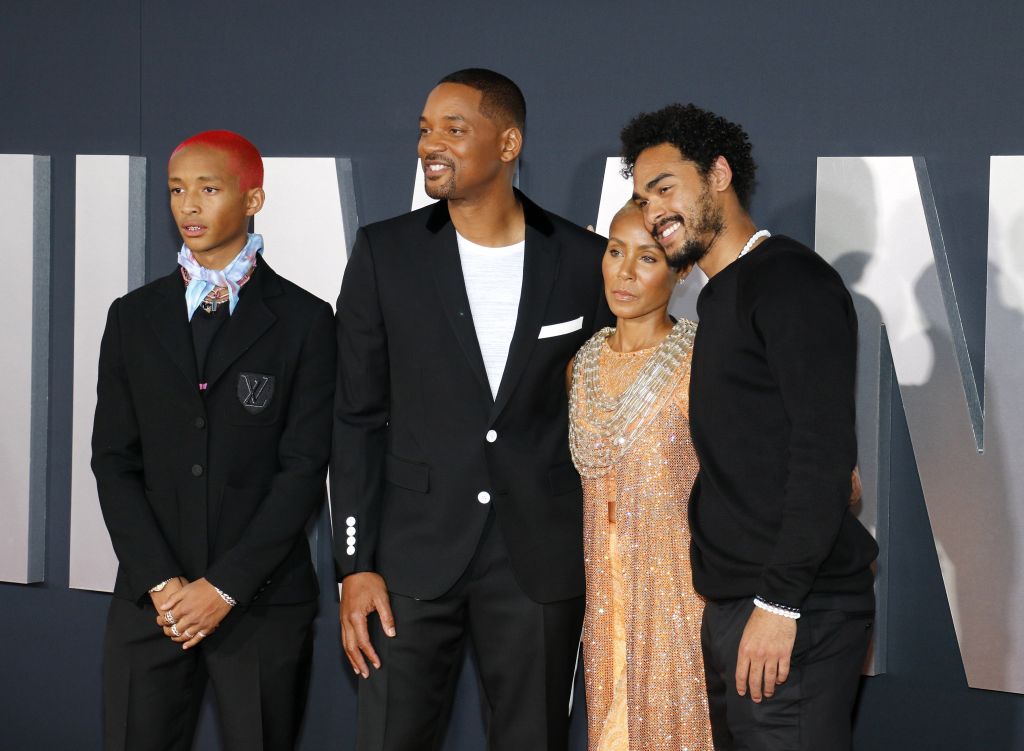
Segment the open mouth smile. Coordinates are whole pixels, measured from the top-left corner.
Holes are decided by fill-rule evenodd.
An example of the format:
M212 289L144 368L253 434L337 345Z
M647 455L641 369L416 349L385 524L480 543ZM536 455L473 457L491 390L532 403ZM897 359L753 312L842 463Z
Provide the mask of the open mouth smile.
M664 241L673 235L676 231L680 229L682 225L679 221L674 220L670 221L659 230L657 237L660 241Z

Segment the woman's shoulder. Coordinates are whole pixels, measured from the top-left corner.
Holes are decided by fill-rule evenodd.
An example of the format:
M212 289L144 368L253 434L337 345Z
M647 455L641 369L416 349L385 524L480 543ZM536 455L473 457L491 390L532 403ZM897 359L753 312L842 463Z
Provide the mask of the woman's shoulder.
M697 322L682 318L676 322L676 328L682 332L684 340L684 355L679 364L680 376L673 390L672 401L688 420L689 413L689 398L690 372L693 340L698 327Z
M600 349L608 338L615 332L615 327L604 327L593 334L580 348L574 357L574 361L579 360L581 355L585 353Z
M592 335L580 348L570 360L566 369L566 375L567 389L571 390L573 382L573 377L577 363L581 363L592 357L599 355L601 349L608 338L615 331L615 327L604 327Z

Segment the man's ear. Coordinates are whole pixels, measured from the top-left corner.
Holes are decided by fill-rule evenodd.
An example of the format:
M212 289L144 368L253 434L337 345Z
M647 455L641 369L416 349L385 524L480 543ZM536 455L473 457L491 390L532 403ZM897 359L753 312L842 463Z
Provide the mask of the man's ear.
M253 188L246 192L245 198L246 204L246 216L253 216L261 210L265 201L265 195L264 191L261 187Z
M505 130L501 135L501 148L500 157L503 162L509 163L514 161L520 155L523 144L523 136L521 130L517 127L513 126Z
M714 190L721 193L730 187L732 181L733 173L727 159L724 156L718 155L712 164L708 173L707 178L709 186Z

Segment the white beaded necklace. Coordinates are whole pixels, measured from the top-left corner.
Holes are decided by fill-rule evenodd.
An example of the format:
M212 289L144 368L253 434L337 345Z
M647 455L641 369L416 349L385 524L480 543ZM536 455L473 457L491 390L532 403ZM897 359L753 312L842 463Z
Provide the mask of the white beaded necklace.
M767 230L762 229L756 232L751 236L743 247L737 258L741 258L751 250L759 238L771 238L771 233Z
M606 394L601 384L601 351L607 339L616 329L609 327L598 332L580 349L575 358L570 396L569 444L573 460L581 475L592 478L604 475L630 448L633 442L657 414L663 399L688 371L696 324L681 318L665 338L656 346L631 384L615 398Z

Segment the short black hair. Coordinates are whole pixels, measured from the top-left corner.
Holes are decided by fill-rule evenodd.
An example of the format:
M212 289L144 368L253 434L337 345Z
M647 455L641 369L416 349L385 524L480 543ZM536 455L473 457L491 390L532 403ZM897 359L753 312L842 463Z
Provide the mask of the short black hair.
M525 133L526 121L526 106L525 99L519 87L509 78L492 70L481 68L467 68L452 73L443 77L437 84L452 83L465 85L481 92L480 113L493 121L509 121Z
M756 164L753 160L749 138L741 126L693 104L671 104L655 112L642 113L633 118L621 131L623 176L631 177L639 154L645 149L667 143L676 147L684 159L694 162L702 176L707 176L717 156L724 156L733 171L732 185L741 205L747 210L755 182Z

